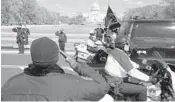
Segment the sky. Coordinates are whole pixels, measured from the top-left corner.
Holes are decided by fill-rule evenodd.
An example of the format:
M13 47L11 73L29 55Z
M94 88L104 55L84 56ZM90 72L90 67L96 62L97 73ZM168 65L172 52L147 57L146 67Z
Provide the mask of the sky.
M90 8L92 4L95 0L37 0L37 1L39 5L44 7L48 9L49 11L58 12L66 14L75 14L79 12L81 12L87 14L90 12ZM161 1L159 0L96 0L99 5L100 9L100 11L102 14L106 14L107 9L108 5L110 5L112 9L116 14L120 15L124 13L127 10L131 8L153 4L157 4Z

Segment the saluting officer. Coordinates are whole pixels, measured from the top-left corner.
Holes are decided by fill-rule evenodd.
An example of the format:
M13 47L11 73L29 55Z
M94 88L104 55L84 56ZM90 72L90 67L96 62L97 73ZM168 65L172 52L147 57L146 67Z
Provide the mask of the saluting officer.
M24 54L24 48L25 40L24 42L25 36L25 29L22 28L22 24L20 24L19 27L13 28L12 30L13 32L17 32L16 41L17 45L18 43L19 50L19 54Z
M62 28L61 30L56 32L55 35L59 37L59 41L58 39L60 50L61 50L65 52L65 44L67 41L67 37L64 31L63 30Z

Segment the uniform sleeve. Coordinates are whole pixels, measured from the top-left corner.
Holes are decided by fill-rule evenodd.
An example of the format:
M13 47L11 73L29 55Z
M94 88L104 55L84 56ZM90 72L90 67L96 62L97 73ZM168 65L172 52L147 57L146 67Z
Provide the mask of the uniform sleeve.
M17 32L17 28L13 28L12 30L13 32Z
M147 75L135 68L134 68L128 72L128 76L129 74L130 76L138 79L144 81L149 81L149 76Z
M89 77L93 80L89 80L81 79L79 82L79 86L80 86L79 88L81 92L81 93L84 97L85 100L93 101L97 101L104 97L104 95L108 92L109 88L109 86L106 81L104 77L103 77L92 68L87 65L88 64L82 63L81 64L79 63L78 67L73 70L75 71L80 75L87 77Z

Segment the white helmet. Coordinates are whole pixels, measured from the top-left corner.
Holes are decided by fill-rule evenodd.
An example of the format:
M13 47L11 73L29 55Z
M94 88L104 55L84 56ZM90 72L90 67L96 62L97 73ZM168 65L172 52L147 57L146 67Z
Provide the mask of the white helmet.
M93 30L92 30L88 33L93 34L96 32Z

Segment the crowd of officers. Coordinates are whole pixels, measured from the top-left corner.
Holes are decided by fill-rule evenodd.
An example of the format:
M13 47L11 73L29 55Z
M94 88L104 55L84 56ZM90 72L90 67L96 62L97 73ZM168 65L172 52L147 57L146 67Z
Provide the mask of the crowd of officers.
M65 73L62 67L59 66L58 61L60 56L60 52L59 48L55 42L49 38L45 37L39 38L33 41L31 45L30 51L32 62L29 66L23 70L25 71L21 73L8 80L3 86L1 90L2 94L2 101L100 101L106 98L108 102L110 101L111 97L107 94L109 90L111 85L117 85L114 87L118 88L118 93L134 95L137 97L136 100L141 101L146 101L147 97L147 91L146 86L139 84L134 84L129 82L125 82L124 78L125 79L130 76L131 77L136 78L145 82L149 82L154 84L157 82L156 78L150 77L146 75L138 70L139 66L134 62L130 59L126 52L128 51L129 47L129 42L127 36L119 36L112 42L114 43L113 48L108 54L107 61L104 70L105 68L106 75L102 75L97 72L92 68L85 63L76 62L75 59L66 55L66 60L69 64L72 69L80 75L78 76ZM96 29L100 36L96 36L98 40L102 40L101 34L106 31L100 27ZM79 76L87 77L92 79L85 79Z
M95 40L97 41L98 40L103 42L107 42L105 43L113 46L114 46L114 39L116 38L117 34L118 33L113 33L111 30L107 29L102 29L101 24L97 24L97 28L96 28L92 31L90 31L90 35L89 39L94 39L91 37L95 36ZM29 29L25 27L21 24L19 24L19 26L12 29L12 31L17 33L16 40L17 45L18 43L19 53L20 54L24 54L25 49L24 46L27 45L28 45L29 41L28 42L28 37L30 34L30 33ZM58 41L60 50L64 51L65 53L65 45L67 42L67 38L66 34L63 29L60 30L55 32L55 35L58 36Z
M23 24L19 24L18 27L13 28L12 31L17 33L16 38L16 42L18 45L19 50L19 54L24 54L25 49L24 46L29 44L28 37L30 34L30 30L22 25ZM67 42L67 38L66 34L62 28L60 31L56 31L55 35L58 36L58 41L60 50L64 51L65 53L65 43Z

